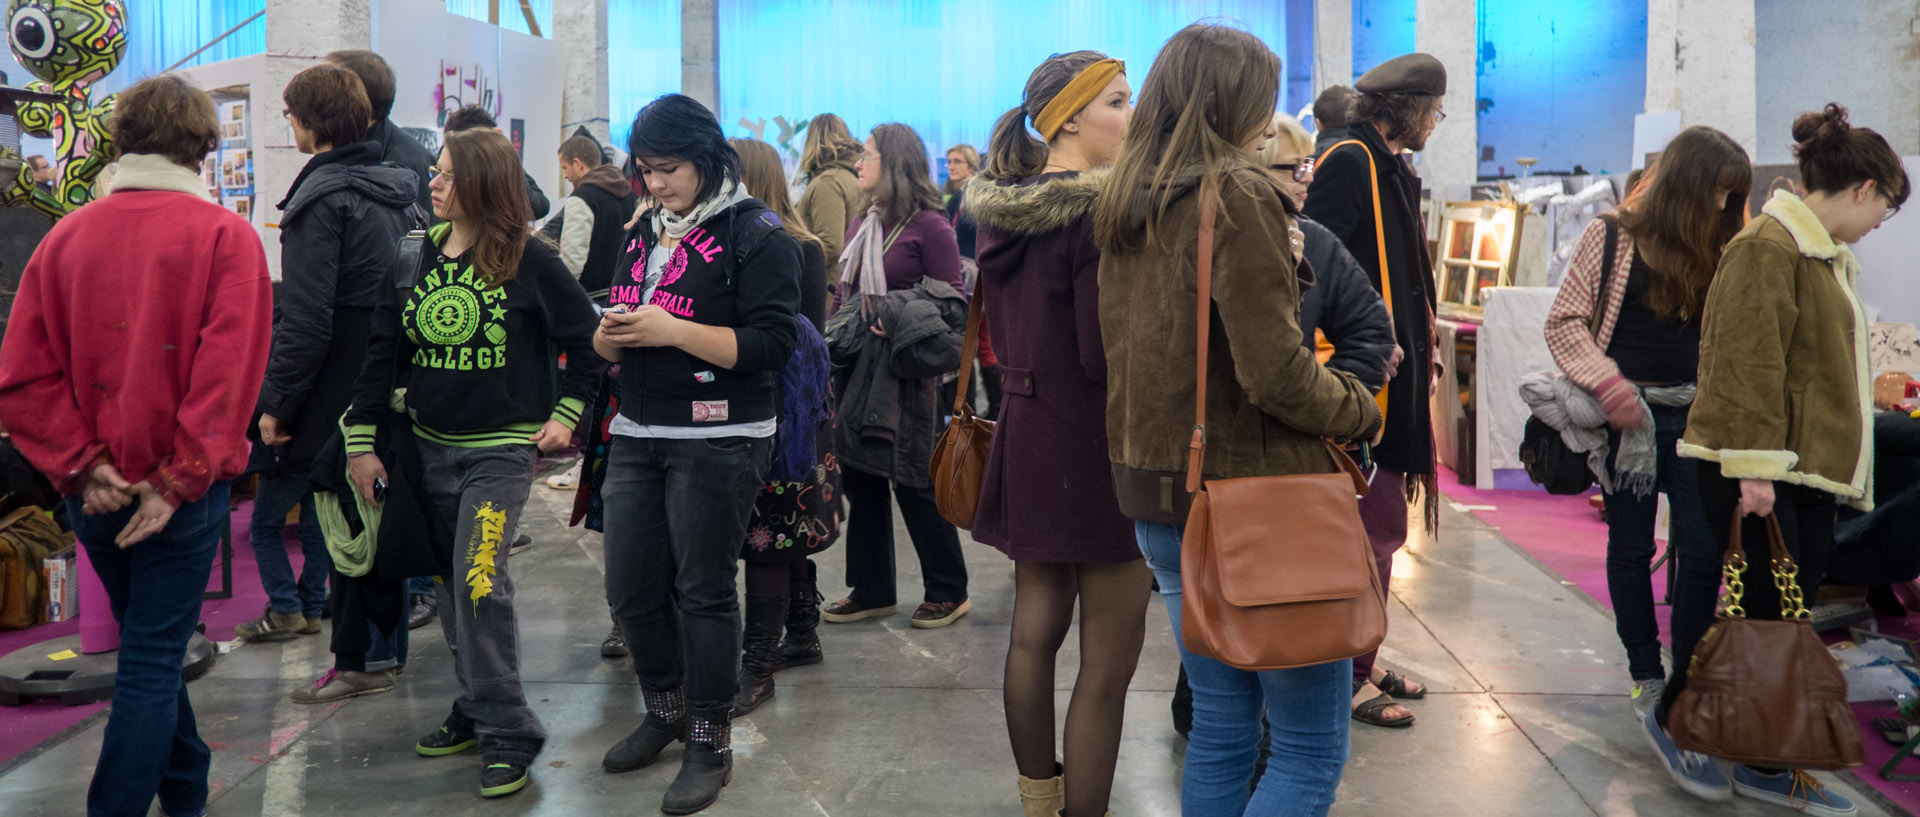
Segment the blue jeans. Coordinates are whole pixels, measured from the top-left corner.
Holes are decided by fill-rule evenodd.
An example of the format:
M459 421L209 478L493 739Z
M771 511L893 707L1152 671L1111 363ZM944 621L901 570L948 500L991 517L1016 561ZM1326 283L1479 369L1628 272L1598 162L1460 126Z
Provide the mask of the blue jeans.
M1643 497L1622 490L1604 495L1608 527L1606 566L1609 597L1616 616L1616 631L1628 655L1630 677L1636 682L1664 678L1651 580L1658 493L1667 493L1670 507L1670 547L1677 555L1717 550L1714 537L1700 504L1695 461L1678 455L1675 447L1686 429L1689 407L1651 406L1657 449L1655 492ZM1669 563L1669 571L1680 571L1675 583L1719 586L1719 560L1678 558ZM1621 439L1619 431L1610 431L1608 469L1613 470Z
M1178 527L1136 522L1136 536L1164 599L1193 693L1193 719L1182 782L1182 817L1318 817L1329 813L1348 754L1352 661L1344 660L1302 668L1255 672L1237 669L1188 651L1182 638L1180 550L1182 532ZM1248 793L1262 732L1261 717L1264 710L1271 732L1271 760L1256 789Z
M146 817L157 793L163 813L176 817L201 814L207 803L210 748L200 739L182 672L187 645L196 628L222 526L229 524L229 484L217 481L201 500L177 508L166 528L145 541L122 550L113 541L133 517L137 504L112 514L87 516L77 498L66 499L66 511L108 596L112 613L121 626L111 709L96 770L88 792L88 817Z
M301 613L308 618L319 619L326 605L327 583L331 563L313 506L311 483L306 478L262 476L259 480L251 518L249 537L257 562L262 584L272 611L283 614ZM304 563L297 584L282 536L285 517L296 505L300 506L299 536L304 556Z

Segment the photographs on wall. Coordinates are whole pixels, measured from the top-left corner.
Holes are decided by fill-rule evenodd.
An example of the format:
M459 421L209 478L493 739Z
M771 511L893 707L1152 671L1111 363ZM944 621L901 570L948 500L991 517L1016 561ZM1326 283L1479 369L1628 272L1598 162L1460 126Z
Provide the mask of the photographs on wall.
M203 163L203 175L221 205L250 220L253 216L254 176L248 128L249 89L246 85L214 92L221 132L220 149Z

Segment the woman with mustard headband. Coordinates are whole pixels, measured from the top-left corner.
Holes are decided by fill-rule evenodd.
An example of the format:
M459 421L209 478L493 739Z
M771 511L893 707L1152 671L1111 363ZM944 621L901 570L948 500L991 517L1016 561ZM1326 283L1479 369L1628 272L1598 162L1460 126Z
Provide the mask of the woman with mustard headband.
M1120 741L1126 693L1141 651L1151 578L1115 495L1105 444L1106 365L1099 325L1098 252L1092 241L1093 202L1119 149L1131 114L1131 89L1122 63L1092 50L1051 56L1031 73L1022 104L1002 115L993 133L986 165L965 191L966 208L978 225L978 284L986 315L993 315L1006 392L975 515L974 537L1014 559L1015 607L1005 673L1004 706L1026 817L1097 817L1106 813ZM1065 730L1064 763L1055 761L1055 658L1074 620L1076 601L1080 610L1080 665Z

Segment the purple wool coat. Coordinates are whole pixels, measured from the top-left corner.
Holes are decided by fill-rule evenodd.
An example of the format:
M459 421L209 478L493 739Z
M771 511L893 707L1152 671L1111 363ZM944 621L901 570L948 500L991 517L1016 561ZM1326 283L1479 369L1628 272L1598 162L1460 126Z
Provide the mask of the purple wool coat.
M1004 400L987 465L972 536L1020 562L1121 563L1142 558L1135 539L1133 522L1121 513L1112 481L1106 432L1106 363L1099 322L1097 278L1099 254L1092 237L1092 210L1105 173L1048 173L1017 181L996 182L977 177L967 188L963 208L978 226L977 255L985 310L1003 378Z

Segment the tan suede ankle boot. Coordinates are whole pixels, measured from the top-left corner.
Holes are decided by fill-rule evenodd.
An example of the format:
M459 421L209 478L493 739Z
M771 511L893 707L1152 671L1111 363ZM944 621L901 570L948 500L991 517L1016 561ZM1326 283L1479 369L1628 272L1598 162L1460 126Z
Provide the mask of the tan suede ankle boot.
M1058 775L1045 779L1032 779L1022 776L1018 777L1018 786L1022 802L1024 817L1057 817L1058 813L1064 809L1064 786L1062 777Z

